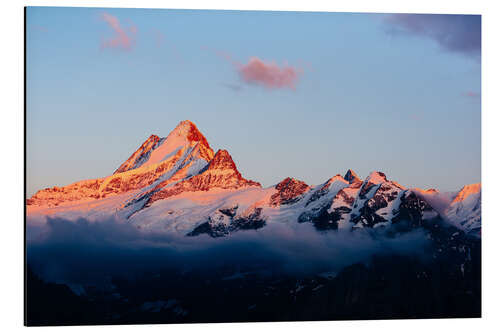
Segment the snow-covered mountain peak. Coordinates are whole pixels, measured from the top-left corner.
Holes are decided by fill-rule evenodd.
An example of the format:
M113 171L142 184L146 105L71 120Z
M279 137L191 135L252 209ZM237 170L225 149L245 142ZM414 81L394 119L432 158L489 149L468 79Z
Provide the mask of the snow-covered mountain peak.
M320 190L322 191L326 191L330 189L334 184L341 184L342 187L351 184L346 179L339 174L337 174L329 179L324 183L321 185L320 186Z
M256 229L277 221L308 222L320 230L337 229L377 228L391 225L402 221L418 227L425 221L441 219L469 233L480 235L481 225L481 184L466 185L460 191L441 193L435 190L407 189L394 181L388 180L383 172L373 171L363 182L351 168L342 176L338 174L319 185L311 186L300 180L288 176L273 187L262 188L260 183L243 178L229 152L223 149L214 152L203 135L190 120L180 122L165 139L151 134L124 164L120 166L113 175L101 178L81 181L62 187L55 187L41 190L27 200L28 214L66 214L70 216L117 215L145 228L154 226L187 235L209 234L213 236L223 235L241 229Z
M427 189L416 188L412 188L411 190L419 193L420 194L428 195L437 194L439 193L439 191L433 188Z
M350 182L339 174L338 174L334 176L329 179L328 182L328 183L332 184L331 183L338 181L345 183L349 183Z
M453 198L452 204L459 202L462 202L466 200L471 196L477 194L481 192L481 183L475 183L477 184L472 184L466 185L462 188L454 199Z
M378 184L388 181L386 176L383 172L375 171L374 171L370 173L370 175L366 178L365 183Z
M150 206L153 202L171 197L186 192L209 191L213 189L237 189L247 187L261 187L260 183L243 178L241 174L238 170L230 154L225 150L219 150L214 157L206 167L199 171L199 173L191 177L185 179L171 186L171 183L167 182L156 187L146 195L147 199L146 206Z
M287 177L275 186L276 192L271 196L270 201L270 206L277 206L294 203L298 201L306 191L307 192L311 187L304 182L291 177Z
M227 150L219 149L212 160L210 162L208 166L208 170L224 170L226 169L233 170L239 173L233 160L231 156Z
M481 183L477 183L464 186L458 193L445 211L445 217L456 226L472 234L480 236L481 226Z
M355 172L351 169L348 169L344 177L344 180L348 181L351 184L357 182L361 182L361 180Z
M291 185L299 185L297 184L308 186L305 182L299 180L292 177L287 177L277 184L275 186L276 189L279 189L287 187Z
M205 137L191 121L186 120L179 123L170 133L166 138L161 138L156 135L151 135L124 163L113 173L115 174L153 165L161 163L182 150L184 151L189 150L194 159L202 159L208 162L213 158L214 153Z
M205 170L201 170L200 174L195 177L205 180L203 181L212 187L231 188L235 188L248 185L251 186L261 186L260 183L243 178L231 156L227 150L219 149L208 165Z
M167 139L170 137L179 137L184 138L191 142L199 142L204 145L210 147L204 135L200 132L195 124L189 120L185 120L180 122L168 136Z

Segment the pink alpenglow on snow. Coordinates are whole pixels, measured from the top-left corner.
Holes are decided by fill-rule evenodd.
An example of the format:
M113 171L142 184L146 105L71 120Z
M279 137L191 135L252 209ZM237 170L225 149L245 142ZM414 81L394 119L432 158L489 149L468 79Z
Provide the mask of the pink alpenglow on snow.
M452 203L461 202L465 201L469 196L480 193L481 191L481 183L478 183L474 184L470 184L463 187L459 192L452 202Z
M137 32L137 27L132 24L128 29L124 29L121 25L118 19L114 16L107 13L101 13L101 17L109 26L114 32L114 36L102 42L101 46L104 48L115 48L125 50L130 50L134 46L135 42L134 38Z
M256 57L251 57L248 63L243 65L238 65L238 71L242 80L248 83L260 84L270 89L276 89L287 88L295 90L295 85L302 71L303 70L287 65L286 63L281 67L273 61L268 63L265 62Z

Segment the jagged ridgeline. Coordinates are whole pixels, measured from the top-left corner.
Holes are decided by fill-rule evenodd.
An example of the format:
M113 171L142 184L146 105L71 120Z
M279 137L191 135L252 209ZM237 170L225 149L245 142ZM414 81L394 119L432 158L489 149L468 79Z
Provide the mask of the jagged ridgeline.
M39 191L27 200L28 216L34 219L48 215L70 218L98 216L110 216L134 225L143 230L154 230L186 236L194 236L205 234L215 237L225 236L243 229L260 229L271 223L311 223L319 230L370 228L397 226L402 230L427 224L446 224L473 236L480 237L481 223L481 184L471 184L454 193L442 193L434 189L424 190L406 187L388 178L384 173L375 171L363 180L352 170L347 170L344 176L338 174L319 185L314 186L290 177L271 187L263 188L260 183L243 177L228 151L222 149L214 153L206 138L190 120L181 122L166 138L152 135L110 176L96 179L80 181L67 186L50 188Z

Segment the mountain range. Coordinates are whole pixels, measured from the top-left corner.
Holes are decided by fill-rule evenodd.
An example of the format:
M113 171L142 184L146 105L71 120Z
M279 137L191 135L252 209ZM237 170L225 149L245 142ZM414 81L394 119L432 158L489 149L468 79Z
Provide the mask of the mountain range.
M445 224L474 237L480 237L481 227L481 183L466 185L456 192L443 192L433 189L408 188L388 178L383 172L375 171L362 180L351 168L343 176L338 174L318 185L310 185L298 179L287 177L274 186L263 188L260 183L243 177L228 151L224 150L213 151L205 137L190 120L181 121L167 137L152 135L111 175L102 178L79 181L63 187L54 187L40 190L27 200L27 214L31 221L43 220L47 215L73 219L81 217L91 220L107 217L125 220L143 230L161 231L181 236L196 236L204 234L214 237L226 236L240 230L259 229L273 223L311 223L318 231L342 229L375 228L393 226L404 228L420 227L424 224Z
M53 325L175 323L422 318L481 317L481 184L466 185L456 192L444 192L405 187L377 170L362 179L352 170L334 176L315 186L289 176L273 186L266 187L242 175L228 151L212 149L205 137L191 121L182 121L165 139L153 134L109 176L41 190L27 200L27 309L29 325Z

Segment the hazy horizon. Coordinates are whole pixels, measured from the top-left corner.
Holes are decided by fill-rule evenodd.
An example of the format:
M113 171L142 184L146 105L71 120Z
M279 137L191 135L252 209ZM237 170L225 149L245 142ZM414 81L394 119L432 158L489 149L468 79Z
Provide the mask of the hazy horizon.
M81 180L110 176L152 133L165 138L181 120L190 119L205 136L213 150L227 149L244 177L270 186L290 176L312 184L320 184L336 174L352 169L363 179L372 171L382 171L391 179L409 187L434 188L444 191L459 190L464 184L481 182L481 46L480 15L408 15L294 12L213 11L144 9L28 7L26 18L27 197L43 188L66 185Z

